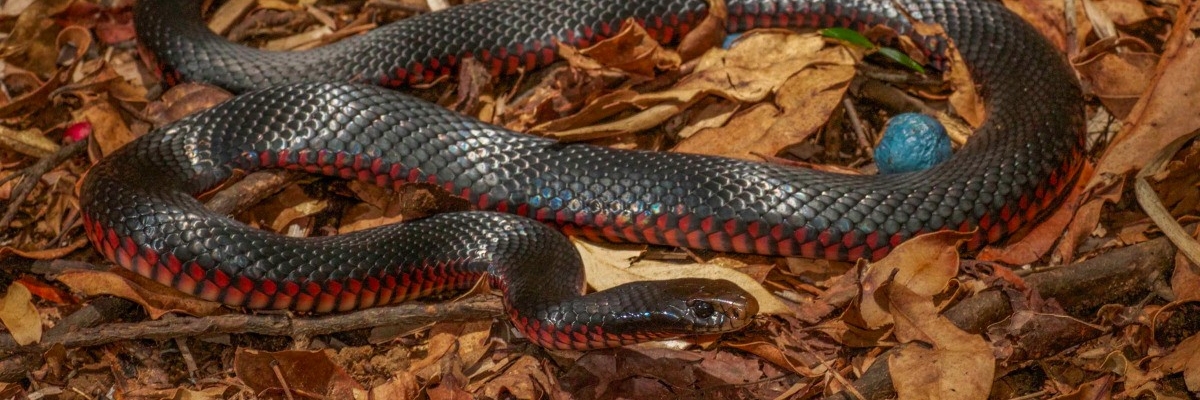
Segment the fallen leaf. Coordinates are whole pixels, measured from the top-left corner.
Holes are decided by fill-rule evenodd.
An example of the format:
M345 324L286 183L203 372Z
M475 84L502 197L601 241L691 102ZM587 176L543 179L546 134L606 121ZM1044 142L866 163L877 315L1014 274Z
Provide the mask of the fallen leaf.
M665 49L649 36L642 26L630 20L622 22L621 30L612 37L601 41L590 47L580 50L577 55L567 47L560 49L560 53L566 61L576 66L611 68L646 78L653 77L656 72L677 69L682 61L677 53Z
M1200 15L1200 7L1188 7L1180 10L1167 41L1149 87L1131 111L1122 129L1109 145L1097 164L1097 171L1088 187L1101 185L1113 175L1122 175L1140 168L1162 148L1184 135L1200 130L1200 114L1195 111L1195 94L1200 92L1200 80L1194 78L1200 75L1200 46L1194 46L1194 35L1191 28Z
M37 260L53 260L60 259L73 252L89 245L89 242L86 237L80 237L68 245L63 247L54 248L41 250L25 251L6 246L0 248L0 258L11 253L21 257Z
M0 320L18 345L22 346L39 342L42 335L42 328L41 317L32 302L32 294L24 285L15 282L10 284L5 294L0 300Z
M108 272L85 270L69 270L58 275L55 279L76 291L88 296L110 295L130 300L143 306L152 319L157 319L169 312L179 312L196 316L216 315L221 309L221 304L204 300L185 294L136 274L123 268L117 267Z
M862 55L842 46L826 47L826 41L817 34L798 35L790 32L769 30L743 35L735 46L728 50L716 49L708 52L695 61L694 70L668 91L640 94L629 92L595 99L575 115L546 122L532 128L531 132L582 140L581 136L592 138L621 133L635 132L655 127L710 95L745 103L757 102L778 91L781 86L800 71L817 64L852 65ZM618 120L600 124L591 123L597 119L632 110L632 114ZM803 106L797 106L794 110L800 111ZM828 85L823 81L816 86Z
M1147 44L1134 37L1112 37L1098 41L1084 49L1072 59L1072 63L1082 80L1114 116L1120 119L1127 117L1131 110L1150 84L1153 67L1158 64L1159 58L1157 54L1152 53L1152 48Z
M904 344L887 360L893 383L899 398L963 399L987 399L994 377L995 365L990 346L981 336L966 333L938 314L931 297L916 293L901 285L889 285L886 295L895 319L895 337Z
M729 280L753 295L758 302L760 315L766 315L790 313L789 309L757 281L749 276L734 269L711 264L695 264L681 265L655 261L641 261L631 264L631 260L640 256L645 247L644 245L624 245L596 244L572 239L584 262L588 285L599 291L634 281L667 280L686 278L700 278Z
M761 341L743 343L727 343L728 346L737 349L753 354L775 365L803 376L811 378L816 378L824 375L825 371L816 371L787 356L784 351L775 344Z
M472 393L481 394L485 398L499 398L510 397L520 399L529 399L544 398L555 381L553 377L549 375L539 359L528 355L524 355L507 366L499 375L489 380L478 390L471 390Z
M417 381L416 376L406 371L395 371L393 377L386 382L370 389L368 398L375 399L386 399L409 400L417 399L420 394L421 384Z
M223 89L208 85L192 83L185 83L171 87L165 92L158 101L149 104L144 113L158 127L178 120L190 114L209 109L233 96Z
M237 377L259 396L267 395L273 398L292 397L291 393L299 392L340 399L365 398L366 390L362 387L340 367L331 361L324 351L306 351L294 350L275 352L264 352L239 348L234 356L233 367Z
M89 122L93 127L92 131L95 142L99 145L102 155L110 154L134 139L135 137L117 109L107 101L100 101L91 104L74 114L77 120Z
M958 273L959 259L958 248L961 243L973 237L971 232L963 233L951 231L944 231L920 235L902 243L884 258L872 263L860 260L860 269L865 269L861 281L862 291L859 309L863 320L870 329L880 328L893 322L892 316L882 302L887 299L880 298L878 291L888 285L901 286L918 295L931 296L941 293Z
M45 137L40 130L36 129L15 130L4 126L0 126L0 147L26 155L35 158L42 158L53 154L59 150L60 146L53 141Z
M1190 261L1187 256L1181 253L1177 253L1175 257L1175 266L1174 271L1171 276L1171 286L1172 292L1175 296L1174 302L1178 303L1200 301L1200 267Z
M1187 389L1193 393L1200 392L1200 333L1189 337L1181 342L1168 354L1160 358L1151 361L1149 366L1150 370L1164 375L1182 372Z
M467 366L471 366L481 358L490 347L488 343L491 327L491 321L462 322L447 321L434 324L429 333L428 350L425 357L412 363L408 371L425 380L442 375L441 361L452 351L456 352L453 356L460 362Z

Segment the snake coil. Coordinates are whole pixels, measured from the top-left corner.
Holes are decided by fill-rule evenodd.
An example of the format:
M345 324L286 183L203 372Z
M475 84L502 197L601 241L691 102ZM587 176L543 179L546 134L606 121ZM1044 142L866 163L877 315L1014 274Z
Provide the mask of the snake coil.
M474 57L500 74L553 62L556 43L588 44L614 33L622 20L633 17L661 41L675 41L708 14L706 0L492 0L413 17L329 46L303 52L267 52L232 44L206 29L200 17L200 2L189 0L142 0L137 7L136 24L140 45L155 55L169 78L209 82L246 94L141 137L95 165L80 187L88 237L106 257L143 275L197 296L239 306L325 311L368 307L465 287L485 275L500 290L512 322L538 344L560 348L596 348L686 334L729 331L745 326L758 308L752 296L726 281L697 279L633 283L584 296L580 257L562 236L539 221L592 238L744 252L839 259L879 258L901 242L920 233L941 230L976 231L971 246L998 241L1036 220L1062 198L1082 163L1084 111L1077 82L1058 50L998 2L965 0L730 0L728 27L733 31L770 26L888 25L905 34L913 30L895 4L917 19L941 24L958 47L987 102L988 120L950 161L923 172L884 176L852 176L706 156L617 150L578 144L564 145L489 125L399 93L359 84L313 82L354 81L397 86L426 82L452 71L464 57ZM455 213L331 237L291 238L259 231L209 211L192 197L231 177L234 169L292 168L393 186L408 182L435 183L492 212Z

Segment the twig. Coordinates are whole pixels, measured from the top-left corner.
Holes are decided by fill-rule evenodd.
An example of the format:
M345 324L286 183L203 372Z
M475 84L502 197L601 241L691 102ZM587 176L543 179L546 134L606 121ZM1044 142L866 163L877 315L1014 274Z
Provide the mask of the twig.
M22 178L13 190L10 198L12 199L4 215L0 220L0 226L8 228L20 207L26 201L29 194L43 175L85 149L87 145L88 140L79 140L61 148L54 154L44 157L25 169L0 179L0 184L16 178Z
M229 214L249 207L261 201L285 187L289 183L307 175L301 172L273 169L255 172L215 194L212 198L205 202L205 206L211 210L221 214Z
M862 122L852 101L848 98L843 98L843 106L847 113L851 123L852 128L856 137L859 147L865 151L872 159L874 156L872 143L867 138Z

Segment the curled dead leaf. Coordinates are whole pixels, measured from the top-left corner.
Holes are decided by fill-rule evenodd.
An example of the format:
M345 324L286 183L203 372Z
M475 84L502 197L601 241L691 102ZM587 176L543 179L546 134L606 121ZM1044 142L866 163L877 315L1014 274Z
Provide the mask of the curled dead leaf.
M1149 86L1127 117L1122 129L1110 143L1098 162L1096 173L1088 187L1103 185L1112 176L1120 176L1137 169L1153 158L1155 153L1180 137L1200 130L1200 113L1196 113L1195 94L1200 92L1200 80L1194 78L1200 75L1200 46L1194 46L1195 36L1190 27L1200 18L1200 7L1188 7L1185 12L1180 12L1175 21Z
M656 261L640 261L632 263L645 249L645 245L626 245L596 244L572 239L584 262L588 285L599 291L634 281L667 280L685 278L721 279L731 281L754 296L759 304L759 315L774 315L790 313L789 309L763 286L751 277L734 269L712 264L703 264L681 265Z
M656 71L665 71L679 68L681 61L679 55L672 51L667 50L653 40L642 26L630 20L625 20L622 24L621 30L613 37L603 40L588 48L580 50L579 54L589 58L604 67L617 69L632 74L647 78L655 76ZM572 53L564 52L564 57Z
M880 328L893 322L892 316L879 296L879 290L887 285L901 286L917 294L925 296L933 296L945 290L951 280L957 275L959 263L958 247L962 242L971 238L974 234L951 231L943 231L921 235L900 244L889 255L873 263L859 262L860 269L865 269L861 281L862 292L859 307L859 311L863 320L869 328Z
M130 300L143 306L152 319L157 319L169 312L179 312L195 316L215 315L221 312L221 304L204 300L182 293L119 267L111 270L112 272L84 270L70 270L58 275L56 279L76 291L88 296L110 295Z
M1154 66L1158 64L1159 56L1153 53L1149 45L1134 37L1110 37L1096 42L1084 49L1072 60L1072 64L1079 73L1082 80L1102 102L1112 115L1120 119L1125 118L1150 84Z

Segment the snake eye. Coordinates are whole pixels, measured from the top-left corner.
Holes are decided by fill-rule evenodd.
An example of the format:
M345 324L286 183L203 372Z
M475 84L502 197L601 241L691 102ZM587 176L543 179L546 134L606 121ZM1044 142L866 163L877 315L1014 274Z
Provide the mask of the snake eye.
M710 302L701 300L695 300L687 304L696 317L701 318L708 318L712 316L715 312L715 308Z

